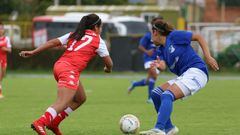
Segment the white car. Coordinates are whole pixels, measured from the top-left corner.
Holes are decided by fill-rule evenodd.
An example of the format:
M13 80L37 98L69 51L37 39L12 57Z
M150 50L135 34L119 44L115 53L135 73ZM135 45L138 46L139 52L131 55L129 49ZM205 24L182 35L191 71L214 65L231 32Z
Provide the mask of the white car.
M113 17L109 20L114 24L114 26L117 28L118 32L119 35L124 36L134 34L144 34L149 31L149 29L148 25L144 20L143 18L132 16L119 16L117 17Z

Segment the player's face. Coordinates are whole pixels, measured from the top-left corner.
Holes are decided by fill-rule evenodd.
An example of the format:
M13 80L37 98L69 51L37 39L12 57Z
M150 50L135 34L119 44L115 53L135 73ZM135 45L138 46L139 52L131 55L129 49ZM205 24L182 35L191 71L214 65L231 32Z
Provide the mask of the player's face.
M160 40L160 35L158 31L153 29L152 32L152 39L153 43L157 46L161 45Z

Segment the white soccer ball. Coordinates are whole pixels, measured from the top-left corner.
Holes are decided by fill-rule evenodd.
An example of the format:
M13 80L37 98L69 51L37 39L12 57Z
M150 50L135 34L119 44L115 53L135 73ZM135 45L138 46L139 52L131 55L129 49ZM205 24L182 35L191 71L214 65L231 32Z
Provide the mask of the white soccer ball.
M140 124L139 119L135 116L131 114L127 114L123 116L122 116L119 123L120 125L120 130L125 134L135 134L137 133L139 128L140 128Z

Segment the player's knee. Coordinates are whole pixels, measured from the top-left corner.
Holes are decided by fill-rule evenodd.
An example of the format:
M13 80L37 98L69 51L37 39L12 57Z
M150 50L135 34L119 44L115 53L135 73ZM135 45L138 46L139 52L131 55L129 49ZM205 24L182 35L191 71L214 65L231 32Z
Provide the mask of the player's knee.
M175 100L175 96L174 95L171 91L167 90L168 91L164 91L161 96L161 99L162 101L167 99L168 100L169 99L173 101Z

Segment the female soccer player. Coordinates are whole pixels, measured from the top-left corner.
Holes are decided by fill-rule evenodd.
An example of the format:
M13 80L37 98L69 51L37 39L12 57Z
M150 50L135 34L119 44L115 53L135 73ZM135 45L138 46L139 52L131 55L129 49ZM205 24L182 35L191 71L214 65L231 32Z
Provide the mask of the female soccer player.
M128 93L130 94L132 90L136 87L140 86L144 86L148 85L148 98L147 103L152 103L151 94L152 89L153 91L155 84L156 79L157 81L157 75L159 74L159 70L155 68L150 68L151 63L156 59L157 54L156 47L153 43L151 39L151 32L147 32L141 39L140 42L139 47L138 47L141 52L143 52L144 66L144 67L147 71L147 77L143 79L138 81L134 81L128 89ZM154 21L158 20L162 20L164 18L160 16L155 18L154 18L151 23L152 25Z
M218 65L215 59L210 55L209 49L205 40L201 36L197 34L193 34L192 32L173 30L170 25L162 20L157 20L152 26L152 38L155 45L159 45L160 54L158 60L156 60L152 66L164 70L167 64L170 71L177 75L178 77L165 83L160 87L155 88L152 92L151 96L153 100L155 108L158 114L157 121L154 128L150 130L140 132L141 135L174 135L178 133L178 128L171 123L170 117L172 110L173 106L173 102L178 99L192 95L198 91L205 86L208 81L208 72L207 67L203 60L199 57L190 45L191 41L198 41L202 49L207 63L216 71L219 69Z
M40 135L46 135L45 127L51 130L57 135L62 135L58 127L59 123L67 116L85 102L86 98L83 86L79 80L80 73L85 69L89 61L97 54L102 57L105 64L104 70L106 73L110 73L112 69L112 61L110 57L105 43L100 36L102 25L101 19L95 14L90 14L83 17L74 33L69 33L63 36L56 39L52 39L43 45L37 48L32 51L22 51L19 56L25 57L29 57L34 55L49 48L55 47L67 44L66 50L59 60L55 63L54 68L54 76L58 84L58 93L56 102L51 105L41 117L32 123L31 127Z
M7 63L7 53L11 53L11 45L9 37L5 36L4 35L4 27L2 23L0 21L0 99L4 97L2 93L2 81L6 73Z

